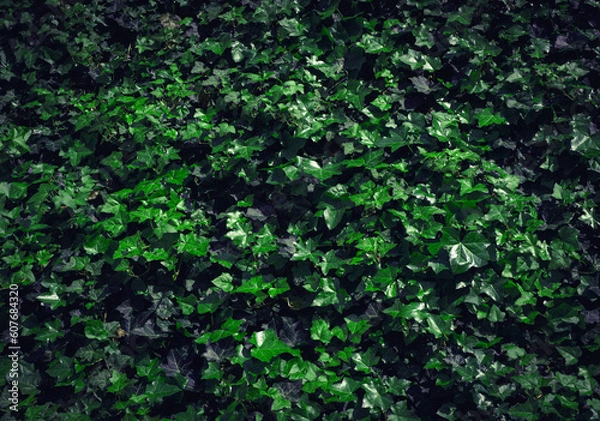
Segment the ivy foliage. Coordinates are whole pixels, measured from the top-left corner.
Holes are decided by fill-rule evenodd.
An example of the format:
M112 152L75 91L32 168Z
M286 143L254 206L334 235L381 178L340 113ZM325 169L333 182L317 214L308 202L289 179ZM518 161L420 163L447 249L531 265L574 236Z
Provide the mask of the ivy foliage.
M333 1L284 0L231 2L183 0L171 2L25 0L0 2L0 214L2 287L20 286L20 415L27 420L465 420L589 420L599 418L600 278L598 191L600 174L598 2L557 1L541 5L520 1ZM1 376L2 396L8 396L8 378ZM10 370L10 359L1 358L2 374ZM0 401L7 421L9 400ZM8 315L8 299L2 300L0 310Z

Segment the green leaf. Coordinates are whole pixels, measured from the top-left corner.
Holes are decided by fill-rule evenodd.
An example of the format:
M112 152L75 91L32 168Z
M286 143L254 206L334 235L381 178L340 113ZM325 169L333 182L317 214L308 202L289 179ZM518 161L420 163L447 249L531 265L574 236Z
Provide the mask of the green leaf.
M330 250L321 257L321 261L317 264L325 276L332 270L336 270L343 267L343 265L346 261L337 257L334 250Z
M335 394L340 402L353 402L356 398L355 391L361 386L361 382L354 380L349 377L344 377L342 381L332 384L329 390L331 393Z
M411 302L407 304L400 303L398 300L392 306L388 308L383 310L383 313L388 314L394 318L409 319L407 320L414 319L420 322L427 318L427 313L424 311L426 307L424 303L420 302Z
M109 379L112 385L106 389L110 392L118 392L125 388L130 382L129 381L127 375L116 370L112 370L112 375L110 379Z
M532 403L531 401L527 401L527 402L514 405L510 408L508 412L510 415L519 419L523 419L529 421L533 421L539 419L539 415L537 410L537 406Z
M487 316L487 318L490 322L495 323L504 321L506 314L505 312L501 311L499 307L497 305L493 304L491 307Z
M156 358L150 359L147 356L144 361L139 363L136 367L137 374L142 377L148 377L149 379L153 379L157 377L157 375L161 372L161 368L159 366L159 360Z
M334 335L331 331L329 322L323 319L318 318L314 319L310 331L311 335L311 339L320 341L327 345L329 344Z
M446 229L442 241L448 251L452 271L456 274L462 273L473 267L482 267L488 263L490 256L487 250L490 243L483 235L473 232L467 233L460 241L456 231L452 229Z
M477 119L479 128L486 127L490 125L499 124L505 124L508 122L502 116L494 114L492 108L486 108L475 114L475 118Z
M475 9L476 8L470 7L460 6L457 12L452 12L448 13L447 23L455 22L468 27L471 23Z
M198 301L196 297L192 295L188 295L190 296L184 297L177 296L176 298L179 305L182 311L183 315L187 316L193 313L196 305L197 305Z
M460 138L460 133L458 127L458 117L452 114L441 112L432 112L433 117L431 127L428 127L428 132L442 142L449 142L451 139Z
M416 70L423 69L429 72L433 72L437 69L441 68L441 60L437 57L429 56L422 53L413 49L409 48L407 53L402 55L395 55L394 61L398 61L403 63L409 66L413 71Z
M270 284L268 290L267 288L267 293L269 297L273 298L282 294L290 290L291 289L288 282L286 278L278 278L271 284Z
M71 378L73 374L73 359L63 355L60 355L49 364L49 367L46 371L49 375L55 379L59 383L60 383Z
M375 370L380 360L373 348L368 348L365 352L361 353L356 352L351 355L351 359L355 364L355 369L362 372L367 373L371 373Z
M394 152L400 148L411 143L409 137L408 138L405 128L405 130L391 131L389 135L381 138L374 144L378 147L390 147L392 152Z
M211 51L220 56L225 52L232 42L231 37L220 36L218 40L214 38L208 38L203 41L200 45L201 48Z
M386 95L380 95L370 103L382 111L386 111L392 108L392 103L393 101L390 97Z
M156 249L144 251L142 255L147 261L165 261L169 259L170 255L168 251L162 248L154 248Z
M366 408L378 408L383 411L387 411L391 405L392 401L389 396L385 395L385 387L377 383L373 379L369 379L366 383L361 386L365 393L363 400L362 406Z
M233 278L231 274L227 273L224 273L219 276L211 281L212 283L223 291L225 292L229 292L233 291L234 287L232 283Z
M60 299L59 295L55 292L48 292L35 297L40 301L41 301L50 305L53 309L61 306L65 304L65 302L64 301Z
M255 295L259 292L264 290L269 284L263 281L263 276L255 276L247 280L242 280L242 284L233 290L237 293L247 293Z
M227 213L227 223L226 225L229 230L225 235L229 238L239 247L246 248L252 240L253 236L251 223L246 219L240 211L236 211Z
M292 407L291 401L284 396L281 391L274 388L269 388L266 394L271 397L273 401L271 405L271 411L279 411L283 409L288 409Z
M368 34L363 34L360 40L355 44L364 49L368 53L373 54L388 53L392 51L392 47L387 45L384 39Z
M35 337L36 340L47 342L53 342L59 337L64 337L64 332L62 328L62 324L60 319L56 319L50 322L45 322L43 327L40 330Z
M196 306L198 313L202 314L215 312L219 307L222 301L216 293L210 290L210 293L200 300L198 302L197 306Z
M0 197L6 197L9 199L20 199L26 196L28 184L24 183L14 182L10 183L4 182L0 182Z
M307 26L300 22L295 18L286 18L279 20L279 24L287 34L292 37L299 37L308 31Z
M155 380L147 386L144 394L148 396L148 401L152 404L163 401L162 400L167 397L176 394L182 390L179 386L172 384L165 383L161 378Z
M220 368L220 364L217 362L213 361L209 361L208 363L208 367L202 371L202 376L200 377L204 380L217 379L221 379L223 375L223 371Z
M347 292L339 286L339 281L334 278L324 277L320 279L320 285L319 292L312 302L312 305L318 307L322 307L330 305L337 305L341 304L347 300L348 296Z
M591 365L590 368L583 367L579 367L578 370L577 391L580 396L584 396L589 397L593 395L597 389L598 385L598 382L594 376L590 373Z
M428 94L432 91L431 87L431 83L430 80L422 76L416 76L418 77L414 77L410 78L410 79L414 86L417 91L424 94Z
M520 306L531 305L535 305L537 300L536 299L534 294L528 291L524 290L521 286L522 285L517 284L517 288L521 294L521 296L515 301L515 305Z
M210 238L203 237L194 233L190 233L186 234L180 233L179 239L176 245L178 253L186 252L194 256L198 257L202 257L207 254L208 246L210 242Z
M8 141L12 144L10 148L10 154L15 156L19 156L26 152L32 152L27 142L31 136L33 132L32 130L26 127L12 127L12 134L7 136ZM4 139L2 143L6 142Z
M317 259L323 254L316 250L317 245L315 239L310 238L304 242L298 241L295 245L295 250L290 260L294 261L298 261L309 260L316 264L318 260Z
M449 335L452 331L452 323L450 319L441 315L429 314L427 317L427 325L426 330L433 334L438 339Z
M578 362L578 358L581 357L582 353L581 349L577 347L571 347L557 346L556 349L565 360L565 363L567 366L576 364Z
M526 355L526 351L524 349L512 344L506 344L502 346L502 348L507 354L510 359L514 360L519 359L524 356Z
M284 353L300 356L300 352L289 347L283 342L277 338L273 330L269 329L264 331L254 332L249 342L256 346L251 351L252 356L264 362L269 362L275 357Z
M327 164L321 165L315 161L310 159L301 157L296 158L297 167L302 171L306 173L315 177L321 181L324 181L336 175L341 174L340 168L340 164Z
M584 157L589 158L600 156L600 132L590 133L590 116L579 114L575 114L573 118L571 125L573 129L571 143L571 150L575 151L583 155Z
M532 37L530 46L528 46L528 50L529 50L532 57L538 59L544 58L546 54L550 51L551 46L550 42L546 39L542 38Z
M331 230L333 229L342 221L345 210L343 209L338 209L332 205L327 205L323 213L324 218L327 228Z
M109 333L105 328L104 323L100 320L95 319L93 320L89 320L86 324L84 331L86 337L90 339L101 340L109 340Z
M355 343L359 343L361 339L362 334L368 330L371 326L370 321L366 315L358 316L352 314L344 318L349 332L350 332L351 336L350 340Z
M215 330L202 336L194 341L197 343L206 344L209 340L211 343L215 343L222 339L233 336L237 336L240 330L240 326L244 323L244 321L231 318L228 318L223 324L220 329Z
M257 256L266 255L278 249L275 233L274 235L273 231L273 227L268 224L263 226L260 232L256 234L255 238L256 244L252 248L253 253Z
M141 239L141 233L138 232L133 235L126 237L119 241L119 245L117 249L113 254L113 258L117 259L125 257L135 256L139 256L141 254L141 250L145 247Z

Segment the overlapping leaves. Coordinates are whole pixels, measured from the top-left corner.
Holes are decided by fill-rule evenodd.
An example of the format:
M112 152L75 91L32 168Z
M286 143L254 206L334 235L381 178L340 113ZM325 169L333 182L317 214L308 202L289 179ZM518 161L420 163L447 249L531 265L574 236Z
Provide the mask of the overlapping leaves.
M555 7L473 2L458 7L429 1L404 3L348 1L323 4L299 2L233 4L214 2L200 6L182 0L173 5L96 2L93 7L52 2L34 7L27 1L8 7L2 20L7 47L0 51L1 114L0 227L4 239L1 271L5 280L20 285L22 338L29 351L22 361L22 405L26 419L268 419L546 419L594 419L600 410L597 400L598 302L598 156L596 20L599 5L559 1ZM61 405L52 396L55 385L69 392Z

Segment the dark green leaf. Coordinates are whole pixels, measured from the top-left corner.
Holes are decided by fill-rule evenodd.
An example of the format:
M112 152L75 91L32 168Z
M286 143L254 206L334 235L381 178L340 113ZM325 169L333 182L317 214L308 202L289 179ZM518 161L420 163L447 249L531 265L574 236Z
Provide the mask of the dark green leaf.
M265 362L269 362L275 357L284 353L288 353L297 356L301 355L298 351L289 347L283 342L277 338L273 330L266 330L264 331L254 332L250 341L255 347L251 349L251 355L260 360Z

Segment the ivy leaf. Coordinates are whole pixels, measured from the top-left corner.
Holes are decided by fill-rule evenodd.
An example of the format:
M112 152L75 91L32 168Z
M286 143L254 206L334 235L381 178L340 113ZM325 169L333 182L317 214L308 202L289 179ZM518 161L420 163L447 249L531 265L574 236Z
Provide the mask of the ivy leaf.
M424 94L428 94L432 91L431 86L431 81L426 78L422 76L417 76L419 77L414 77L410 78L410 79L417 91Z
M157 377L160 372L159 362L157 358L149 359L148 357L142 362L137 364L136 367L137 374L142 377L154 378Z
M105 327L103 322L100 320L93 319L95 320L89 320L86 325L84 329L85 336L90 339L102 340L106 340L109 338L109 334Z
M453 272L456 274L462 273L473 267L481 267L487 264L490 258L487 248L491 244L482 234L471 232L467 234L459 241L457 230L449 229L444 232L442 240L449 254L450 264Z
M254 332L250 341L256 347L251 350L252 356L264 362L269 362L275 357L284 353L288 353L296 356L300 356L299 351L291 348L282 341L278 339L272 329L269 329L264 331Z
M421 302L412 302L405 304L403 304L396 300L392 306L388 308L383 310L383 313L388 314L393 318L410 319L414 319L419 322L427 318L427 314L425 311L425 304Z
M244 322L243 320L240 320L229 318L223 324L220 329L215 330L206 333L194 342L204 344L211 342L215 343L225 338L238 335L239 329Z
M355 44L364 49L368 53L373 54L388 53L392 51L392 46L387 46L384 40L378 37L368 34L363 34L362 39Z
M429 314L427 317L427 325L426 330L433 334L438 339L442 337L446 336L450 334L452 329L452 325L451 321L442 315Z
M52 321L44 323L44 326L38 333L35 337L36 340L43 341L53 342L59 337L64 337L64 331L62 327L62 323L60 319L56 319Z
M525 349L521 348L516 345L512 344L506 344L502 346L502 348L507 354L509 358L513 360L518 359L523 357L527 354L526 353Z
M201 236L194 233L190 233L186 234L181 233L178 241L176 244L177 250L179 253L186 252L193 256L200 257L206 256L210 239Z
M305 24L301 23L295 18L284 18L279 21L279 24L288 35L292 37L299 37L303 35L308 29Z
M320 268L324 275L327 275L331 270L335 270L341 268L346 261L337 257L335 251L331 250L321 256L321 261L317 264Z
M168 251L162 248L154 248L156 249L144 251L142 255L148 261L164 261L168 259L170 255Z
M221 343L217 343L213 344L210 341L205 344L205 352L201 355L205 358L210 362L220 362L233 355L233 348L225 346Z
M110 392L118 392L125 388L130 382L129 381L127 375L116 370L112 370L112 375L109 379L112 385L106 389Z
M197 305L198 301L196 297L192 295L188 295L190 296L182 297L176 297L177 302L179 305L184 316L187 316L193 313L195 308L195 305Z
M160 364L160 366L168 377L172 377L176 374L180 374L184 375L190 363L189 351L184 348L179 348L175 349L171 349L167 356L167 364Z
M356 352L352 354L351 358L355 364L355 368L357 371L361 371L365 373L370 373L376 367L380 360L380 359L376 354L375 348L370 348L362 353Z
M264 290L269 285L263 280L263 276L255 276L247 280L243 280L241 285L233 290L237 293L248 293L256 296L259 292Z
M338 279L323 277L320 281L320 291L314 299L312 303L313 306L320 307L331 305L341 305L349 298L347 293L344 289L340 287Z
M378 408L384 411L388 410L392 403L390 397L385 395L385 388L381 385L375 383L375 380L371 379L368 382L362 385L362 389L366 392L365 393L363 400L362 406L366 408Z
M27 190L27 184L25 183L13 182L15 183L0 182L0 197L6 197L10 199L20 199L26 196Z
M233 278L231 274L227 273L224 273L219 276L211 281L211 283L221 289L221 290L225 292L229 292L233 291L234 287L232 284Z
M72 376L73 370L73 359L64 355L60 355L50 363L49 368L45 371L58 382L62 382L68 379Z
M389 96L385 95L380 95L370 103L382 111L386 111L392 108L392 103L393 101Z
M207 295L198 302L197 306L197 310L199 314L211 313L215 312L218 308L222 301L218 294L212 291L210 291Z
M136 327L132 329L131 328L127 329L131 334L144 337L152 338L161 337L160 333L157 333L156 328L155 330L156 325L153 320L150 319L145 321L145 323Z
M479 128L485 127L490 125L499 124L506 124L507 122L502 116L494 114L492 108L486 108L475 114L475 118L477 119Z
M320 341L325 344L329 344L332 339L334 335L331 331L329 322L323 319L315 319L310 330L311 334L311 339Z
M153 404L157 402L161 402L165 398L175 394L183 390L178 386L173 384L165 383L162 379L158 378L146 387L145 393L148 397L149 402Z
M317 262L317 258L321 256L323 253L317 250L317 242L313 238L309 238L306 242L298 242L295 246L295 250L293 255L291 259L292 261L303 260L309 260L316 264Z
M511 416L529 421L531 421L539 419L538 411L534 405L529 401L514 405L507 411Z
M338 209L332 205L327 205L323 213L324 218L327 228L331 230L333 229L342 221L344 213L344 209Z
M310 159L301 157L297 157L296 160L298 168L302 171L307 174L315 177L321 181L324 181L336 175L341 174L340 168L340 164L327 164L321 165L315 161Z
M571 123L573 130L571 142L571 150L575 151L588 158L592 158L600 155L600 132L595 132L594 134L590 134L590 117L579 114L575 114Z
M577 347L565 347L559 346L555 348L565 360L565 363L567 366L576 364L578 362L578 358L581 357L582 353L581 349Z
M333 384L330 389L331 393L335 394L341 402L353 402L356 398L355 391L361 386L360 382L348 377L344 377L342 381Z
M289 317L282 317L283 326L279 330L279 335L281 339L284 343L290 347L294 347L299 345L304 342L305 333L303 329L300 321L296 321Z

